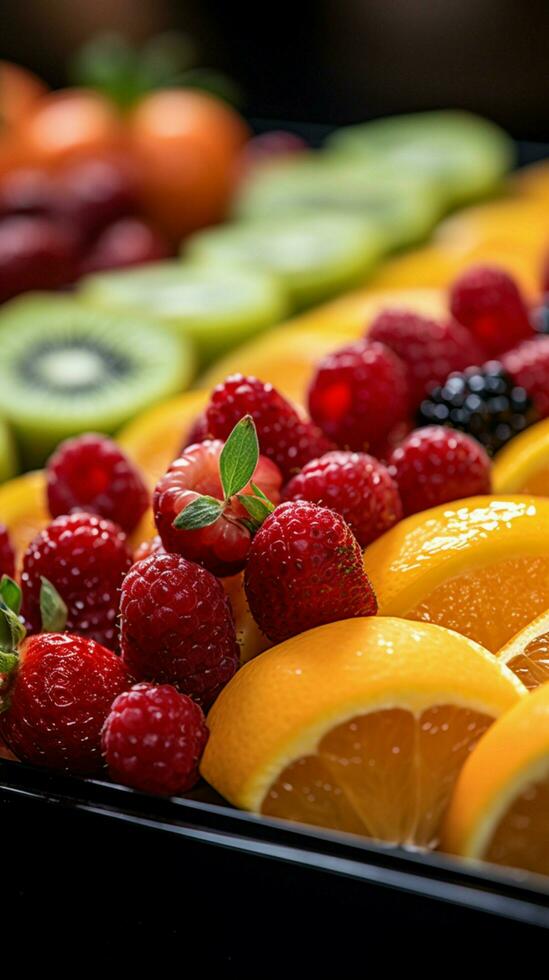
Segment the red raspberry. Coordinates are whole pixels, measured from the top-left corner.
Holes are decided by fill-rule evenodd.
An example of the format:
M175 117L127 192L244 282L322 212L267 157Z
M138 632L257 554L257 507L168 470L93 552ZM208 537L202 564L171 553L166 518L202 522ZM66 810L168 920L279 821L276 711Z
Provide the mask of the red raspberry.
M429 390L436 384L441 384L452 371L460 371L472 365L481 365L485 359L484 352L470 331L455 321L439 321L406 309L388 309L381 312L374 320L367 334L367 340L383 343L399 356L408 368L408 380L412 409L416 409Z
M340 515L329 509L307 501L284 502L266 519L254 538L245 572L245 590L251 612L261 630L275 643L322 624L353 617L374 615L377 611L377 601L371 585L363 569L361 549L350 528Z
M116 698L103 728L102 741L103 752L111 779L141 791L162 795L181 794L191 789L199 779L198 766L209 735L201 708L187 696L179 693L173 686L142 683Z
M533 329L529 319L528 309L516 283L506 271L496 266L477 265L470 268L460 275L453 284L450 290L450 307L452 316L471 331L490 357L495 356L513 347L533 335Z
M133 555L133 563L140 561L154 554L161 553L165 553L161 538L157 535L150 540L144 541L138 546Z
M510 375L517 386L525 389L528 395L533 401L537 412L540 418L545 418L549 416L549 336L539 336L538 338L523 342L516 348L507 352L500 360L504 368Z
M338 512L350 526L362 549L395 524L402 516L402 507L397 487L385 466L375 458L365 454L340 451L334 451L315 461L311 461L287 485L283 493L283 500L307 500L330 508Z
M180 512L202 493L222 500L223 494L219 472L219 459L224 443L218 440L208 441L188 447L179 459L175 460L156 486L153 497L153 509L156 526L166 551L180 554L191 560L203 565L215 574L225 576L234 574L243 568L250 545L250 530L234 518L246 517L246 512L235 498L215 523L197 530L184 530L173 527L173 522ZM278 503L282 476L276 466L267 458L260 456L253 480L274 504Z
M341 447L359 451L370 451L374 456L386 442L390 432L409 415L409 394L405 367L399 357L383 344L361 340L326 355L318 366L309 390L309 409L312 417L327 435Z
M208 427L215 438L227 439L234 426L244 415L251 415L255 423L261 452L276 463L285 481L302 468L307 462L320 456L334 447L325 437L319 429L308 420L301 418L293 406L271 385L254 378L237 374L229 377L214 389L206 414Z
M389 470L398 486L405 515L409 515L449 501L491 492L490 460L482 446L473 438L459 431L436 425L414 430L393 452L388 462Z
M175 554L156 554L134 565L122 584L121 605L121 646L122 658L135 679L171 683L203 705L209 705L238 668L239 655L234 622L229 600L221 584L212 574L201 567Z
M45 577L53 584L68 608L67 630L92 638L114 650L118 642L116 625L119 603L119 592L122 581L131 564L131 555L124 533L111 522L86 513L77 513L58 517L38 534L30 544L24 556L21 580L23 592L23 614L33 632L38 632L41 627L40 600L41 578Z
M66 634L44 633L30 638L23 645L20 663L16 669L8 691L8 707L0 716L0 733L8 746L21 761L84 775L96 774L102 769L101 744L101 730L114 699L131 685L131 680L119 657L91 639Z
M7 528L2 524L0 524L0 580L4 574L12 578L15 576L15 554Z
M64 441L49 460L47 467L47 494L50 513L54 517L77 510L86 510L113 521L129 534L134 529L149 505L149 495L143 480L134 466L116 444L106 436L89 433Z

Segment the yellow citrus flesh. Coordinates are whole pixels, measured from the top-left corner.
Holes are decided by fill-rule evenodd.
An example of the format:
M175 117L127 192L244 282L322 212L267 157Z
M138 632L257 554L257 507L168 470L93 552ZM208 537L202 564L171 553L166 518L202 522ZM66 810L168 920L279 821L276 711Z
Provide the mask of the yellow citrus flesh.
M210 389L233 373L250 374L270 383L289 399L300 405L306 405L308 388L318 361L329 352L355 340L366 332L369 324L381 309L394 306L410 308L434 316L443 316L445 311L444 297L436 290L393 290L374 292L365 289L350 294L303 315L242 346L217 362L199 380L200 387Z
M221 580L224 587L230 599L235 621L237 640L240 650L240 662L244 663L261 653L272 645L265 635L261 632L250 612L243 584L243 575L239 574Z
M498 455L494 463L492 476L494 489L496 493L528 493L541 496L549 496L549 418L532 426L512 440Z
M464 637L432 625L389 618L375 617L337 622L294 637L246 664L225 688L208 715L210 738L200 767L204 777L234 805L257 812L406 843L432 847L436 843L440 821L460 767L474 744L492 721L527 693L518 680L488 652Z
M448 627L473 639L495 653L511 637L549 607L549 501L542 498L516 495L469 498L416 514L401 522L366 549L363 562L377 595L381 614L431 622Z
M465 764L458 779L444 825L441 845L444 850L470 858L480 858L501 864L549 874L549 836L547 832L549 821L549 685L543 685L518 703L495 724L479 743Z
M508 666L520 679L530 691L549 680L549 608L515 635L498 652L498 658Z
M45 476L43 471L35 471L21 476L0 485L0 522L6 526L15 549L18 564L23 553L32 539L50 520L47 509Z
M191 391L164 402L146 411L121 430L116 438L117 442L138 466L152 488L171 463L178 455L185 437L196 418L204 408L207 402L207 393Z

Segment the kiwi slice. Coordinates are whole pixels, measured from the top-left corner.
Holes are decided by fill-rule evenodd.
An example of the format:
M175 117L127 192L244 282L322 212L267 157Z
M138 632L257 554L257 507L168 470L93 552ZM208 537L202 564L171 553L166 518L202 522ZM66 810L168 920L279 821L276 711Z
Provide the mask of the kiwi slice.
M304 308L324 298L342 291L363 279L372 269L382 250L380 237L374 224L352 215L327 212L309 213L233 224L206 230L191 237L185 244L185 255L218 268L245 267L265 270L278 277L288 292L294 309Z
M514 145L508 136L495 124L469 113L456 110L419 113L386 118L337 130L329 139L327 144L330 150L372 162L379 162L396 172L407 175L418 174L429 177L438 182L441 192L445 195L448 206L456 206L493 193L501 180L514 162Z
M10 428L4 419L0 419L0 484L10 479L16 475L18 471L17 455L16 451L15 442Z
M71 297L55 297L50 294L31 294L6 305L0 315L0 412L11 426L20 445L23 463L28 466L41 464L61 439L89 429L111 433L153 403L184 388L192 378L194 363L192 352L155 322L87 309Z
M377 232L385 249L392 249L413 244L427 237L444 211L438 186L434 181L416 174L407 178L394 173L387 175L378 163L370 163L326 154L311 154L305 158L261 168L244 183L234 206L235 216L245 219L254 219L287 214L298 215L304 212L338 212L364 217Z
M103 273L84 279L79 294L84 301L106 309L142 312L153 316L168 327L178 336L192 339L202 366L269 326L283 319L288 310L286 294L278 281L262 272L202 267L186 264L180 261L167 261L136 269Z

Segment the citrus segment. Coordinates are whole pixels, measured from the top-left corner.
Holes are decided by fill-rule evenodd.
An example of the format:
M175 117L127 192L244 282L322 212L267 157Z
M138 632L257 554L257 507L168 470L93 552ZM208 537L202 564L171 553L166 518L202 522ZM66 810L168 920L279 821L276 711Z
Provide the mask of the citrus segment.
M533 689L549 680L549 611L548 609L515 635L498 652L498 657L504 663L515 673L529 690Z
M34 471L9 481L0 486L0 522L7 527L16 552L17 562L35 535L50 521L46 503L45 475L43 471Z
M359 338L381 309L393 306L410 308L435 317L445 315L445 299L439 290L394 290L374 291L363 289L350 294L303 315L242 346L218 361L199 380L200 387L211 388L233 373L250 374L274 385L282 394L299 404L305 404L309 384L319 360L332 351Z
M432 625L376 617L341 621L303 633L266 652L243 667L220 695L209 714L210 739L202 761L202 774L227 800L245 809L396 841L434 847L440 822L457 774L470 749L493 720L526 693L519 681L489 653L466 638Z
M442 849L470 858L482 858L497 863L549 874L549 838L547 831L549 816L549 685L544 685L518 703L496 723L479 743L464 766L458 779L445 822L442 837Z
M498 455L493 465L493 483L495 491L499 493L528 493L541 496L549 496L549 418L532 426L512 440Z
M487 496L466 499L419 513L401 522L366 549L363 564L378 597L380 613L436 623L460 632L495 652L512 636L549 606L549 501L541 498L522 496L492 497Z
M261 807L262 814L282 817L373 837L426 847L436 847L439 824L458 773L473 746L491 724L492 718L478 712L445 704L435 706L417 714L403 708L390 708L357 717L330 731L320 742L315 755L303 757L290 764L272 785Z
M121 430L116 438L118 443L138 466L152 488L174 459L178 456L185 437L195 419L207 404L207 394L202 392L191 391L164 402L140 414L128 425Z

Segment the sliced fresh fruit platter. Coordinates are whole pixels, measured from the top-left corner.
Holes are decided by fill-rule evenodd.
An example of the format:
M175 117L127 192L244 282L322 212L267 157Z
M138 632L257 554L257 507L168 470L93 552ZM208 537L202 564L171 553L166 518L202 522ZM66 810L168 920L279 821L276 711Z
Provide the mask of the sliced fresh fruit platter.
M176 395L189 361L172 333L159 330L159 343L172 345L170 378L161 373L146 318L132 320L132 343L92 305L81 304L74 319L62 297L25 298L7 311L13 322L7 338L12 365L29 365L17 385L6 367L0 392L29 460L47 456L46 468L26 474L0 487L0 736L4 758L81 776L100 776L143 792L184 795L202 780L231 805L263 815L548 874L549 714L546 706L549 677L549 363L546 304L541 289L534 300L503 267L477 264L459 273L448 290L355 294L303 319L247 344L209 367L201 389ZM108 372L109 424L97 424L89 391ZM163 386L174 397L139 414L129 397L153 404ZM37 388L52 381L52 415L34 399ZM348 312L337 332L328 326L335 307ZM66 421L65 432L53 427L62 396ZM98 431L118 425L131 418L116 440Z

